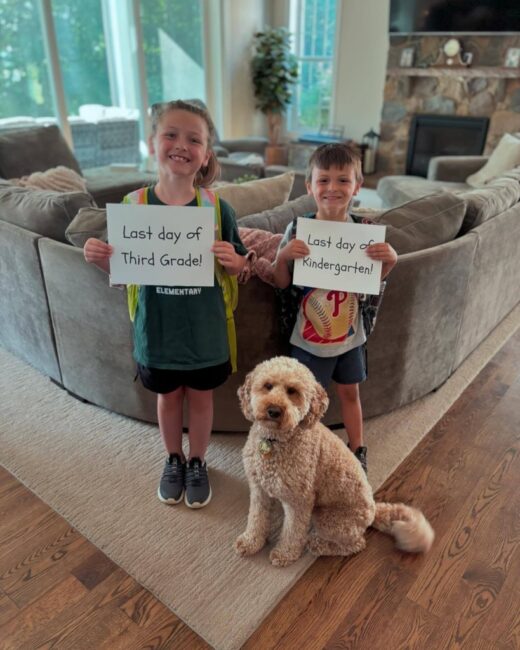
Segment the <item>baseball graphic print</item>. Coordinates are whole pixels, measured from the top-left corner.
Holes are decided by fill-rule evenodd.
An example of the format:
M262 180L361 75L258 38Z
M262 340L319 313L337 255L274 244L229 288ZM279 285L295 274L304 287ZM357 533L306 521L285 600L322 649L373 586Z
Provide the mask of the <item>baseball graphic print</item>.
M304 298L302 306L304 318L302 328L301 335L304 340L315 343L338 343L343 341L355 334L358 320L358 303L357 294L333 290L311 289Z

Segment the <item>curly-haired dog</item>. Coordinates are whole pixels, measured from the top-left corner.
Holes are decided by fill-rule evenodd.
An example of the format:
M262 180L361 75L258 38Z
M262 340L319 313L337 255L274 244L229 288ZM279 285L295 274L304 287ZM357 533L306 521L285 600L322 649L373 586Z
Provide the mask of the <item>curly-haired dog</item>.
M370 486L361 465L341 439L319 422L328 406L327 394L308 369L297 360L286 357L276 357L258 365L247 377L238 392L243 413L253 423L243 450L243 459L250 490L250 506L246 530L235 542L235 550L241 555L253 555L265 546L270 530L270 512L275 499L280 500L284 513L284 521L278 542L269 555L273 565L285 566L297 560L306 547L314 555L347 555L361 551L365 546L365 532L369 526L393 535L399 548L409 552L425 552L430 548L435 533L421 511L399 503L375 503Z

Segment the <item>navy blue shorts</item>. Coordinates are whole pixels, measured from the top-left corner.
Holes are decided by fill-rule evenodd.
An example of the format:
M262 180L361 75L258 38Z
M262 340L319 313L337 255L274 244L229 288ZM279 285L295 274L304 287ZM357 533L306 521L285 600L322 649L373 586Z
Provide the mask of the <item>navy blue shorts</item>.
M291 347L291 356L299 361L309 368L323 387L326 389L332 380L339 384L357 384L366 380L367 376L365 352L365 345L359 346L338 356L330 357L319 357L293 345Z
M202 391L214 389L223 384L231 373L231 364L229 360L222 364L194 370L183 370L152 368L137 364L137 373L144 387L149 390L156 393L163 394L173 392L182 386Z

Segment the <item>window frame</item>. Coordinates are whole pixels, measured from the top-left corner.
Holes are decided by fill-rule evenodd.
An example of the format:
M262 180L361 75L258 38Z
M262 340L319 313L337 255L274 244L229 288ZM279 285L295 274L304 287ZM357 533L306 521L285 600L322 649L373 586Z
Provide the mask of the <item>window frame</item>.
M290 0L289 11L289 28L293 36L291 48L298 62L301 82L301 62L330 62L332 70L331 95L328 124L323 126L331 126L335 120L336 96L338 67L337 63L339 36L340 32L342 4L341 0L336 0L335 22L333 52L331 56L317 56L313 55L305 56L300 54L304 36L302 32L302 21L305 0ZM298 106L297 101L298 91L295 91L287 116L287 131L289 135L296 138L304 133L309 133L309 127L303 126L298 123ZM321 125L318 124L313 132L317 134Z

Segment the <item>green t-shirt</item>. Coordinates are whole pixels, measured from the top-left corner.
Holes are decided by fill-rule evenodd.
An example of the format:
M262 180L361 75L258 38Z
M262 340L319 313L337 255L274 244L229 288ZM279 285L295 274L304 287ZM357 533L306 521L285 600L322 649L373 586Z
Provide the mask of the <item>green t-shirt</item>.
M229 349L226 322L225 306L220 286L216 278L213 287L202 287L139 286L137 309L134 320L134 357L139 364L149 367L182 370L193 370L225 363L229 358ZM247 251L240 239L233 209L226 201L220 200L222 231L222 240L232 243L237 253L246 256ZM148 205L164 205L156 195L152 187L148 192ZM196 198L186 205L197 207Z

